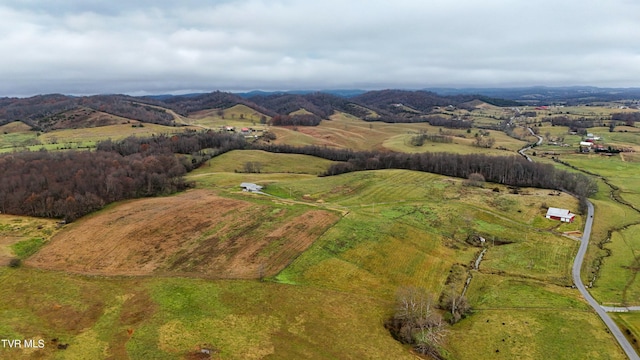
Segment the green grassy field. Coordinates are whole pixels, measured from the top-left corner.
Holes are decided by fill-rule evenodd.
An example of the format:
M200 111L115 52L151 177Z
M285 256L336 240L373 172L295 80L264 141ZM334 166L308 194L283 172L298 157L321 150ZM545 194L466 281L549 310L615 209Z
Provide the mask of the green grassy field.
M13 258L18 258L23 259L31 255L50 239L57 231L56 221L51 219L44 219L7 215L0 215L0 266L5 266Z
M598 317L588 311L551 309L547 310L526 309L520 310L499 310L481 311L470 318L462 320L452 334L450 342L452 357L459 359L580 359L627 359L616 344L610 341L610 336Z
M292 173L317 175L325 172L332 163L332 161L310 156L294 154L280 154L254 150L244 150L240 151L232 151L221 155L209 161L200 168L200 172L246 172L246 163L259 164L259 173Z
M619 231L630 224L638 224L640 220L640 213L625 205L614 201L611 195L612 189L599 179L599 190L592 200L596 210L591 242L585 261L582 275L584 283L590 283L595 278L591 292L598 301L606 305L637 305L640 298L640 283L637 279L638 269L638 225ZM626 202L636 205L640 203L640 184L637 180L640 176L640 158L634 153L623 153L608 158L594 154L582 154L568 153L560 155L561 159L578 168L603 176L613 185L619 189L615 193ZM588 130L603 136L605 143L626 146L637 147L637 133L608 133L602 128L594 128ZM637 327L628 327L635 338L640 337ZM606 241L602 250L596 245Z
M40 144L41 143L37 136L37 132L29 131L9 132L5 134L0 131L0 151L11 151L17 148L27 148L31 146Z
M120 140L129 136L150 137L153 135L168 134L183 132L187 129L194 129L190 127L173 127L154 124L146 124L142 127L133 127L129 124L121 124L117 125L112 125L87 128L55 130L40 134L32 131L14 132L6 134L0 134L0 152L10 152L16 150L22 150L37 151L41 149L52 150L61 150L91 148L95 147L96 142L107 139Z
M640 225L630 227L626 230L614 232L611 237L611 240L604 247L612 254L605 259L598 281L592 292L595 297L604 304L609 304L635 306L640 305L640 276L637 275L640 270Z
M0 276L3 285L0 291L0 312L4 319L0 326L3 338L44 339L44 349L26 350L0 348L0 357L15 359L48 358L81 359L92 358L175 359L198 353L201 347L213 349L221 359L258 359L271 356L278 358L338 358L348 354L356 358L412 358L408 351L390 337L380 323L388 311L386 302L362 296L312 288L246 281L208 281L180 278L106 278L77 276L24 268L18 269L1 268ZM70 345L63 351L56 349L58 343ZM362 342L364 332L367 340Z

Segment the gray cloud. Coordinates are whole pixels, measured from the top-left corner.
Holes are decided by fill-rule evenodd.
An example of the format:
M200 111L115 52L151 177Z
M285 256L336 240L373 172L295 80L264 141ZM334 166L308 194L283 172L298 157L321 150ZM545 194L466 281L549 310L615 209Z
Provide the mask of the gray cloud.
M138 93L260 89L426 87L431 86L595 85L604 86L640 86L640 38L635 35L640 24L640 6L625 0L598 1L550 0L531 2L512 0L489 0L481 2L467 0L397 1L365 0L315 2L298 0L159 1L116 2L110 1L32 1L0 2L0 95L28 95L53 92L78 94L119 92Z

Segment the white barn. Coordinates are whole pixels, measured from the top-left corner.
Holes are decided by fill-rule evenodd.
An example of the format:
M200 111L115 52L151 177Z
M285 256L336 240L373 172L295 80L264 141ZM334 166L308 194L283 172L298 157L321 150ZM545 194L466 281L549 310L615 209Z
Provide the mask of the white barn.
M564 222L569 222L569 223L574 221L575 215L568 210L566 209L556 208L550 207L547 212L546 214L546 218L548 219L557 220Z

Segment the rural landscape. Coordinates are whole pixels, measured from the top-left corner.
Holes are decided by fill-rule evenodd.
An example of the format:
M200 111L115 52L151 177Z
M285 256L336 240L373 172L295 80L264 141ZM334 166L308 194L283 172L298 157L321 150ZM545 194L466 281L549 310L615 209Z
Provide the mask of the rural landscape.
M0 346L1 359L551 359L638 359L640 346L640 95L631 90L529 88L497 91L386 90L341 92L214 92L179 95L136 96L122 95L69 96L57 94L0 98Z

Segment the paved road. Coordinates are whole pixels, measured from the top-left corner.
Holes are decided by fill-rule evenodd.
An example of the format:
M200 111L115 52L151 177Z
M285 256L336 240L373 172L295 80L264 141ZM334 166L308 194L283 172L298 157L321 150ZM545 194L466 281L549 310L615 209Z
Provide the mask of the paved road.
M532 146L530 145L518 151L518 153L524 157L530 162L534 162L533 161L529 156L524 153L532 148ZM542 144L543 138L542 136L536 135L532 129L528 127L527 129L531 134L532 135L538 138L538 142L534 145L538 146Z
M630 360L640 360L640 358L615 322L611 318L603 307L593 298L584 285L581 278L581 269L589 242L593 222L594 210L593 204L587 200L588 210L588 216L586 220L585 226L579 249L573 264L572 273L574 283L583 296L604 322ZM519 153L531 162L531 158L524 153L532 147L530 146L519 151ZM531 133L539 139L537 145L541 144L543 138L534 134L531 128L527 128Z
M580 246L573 265L572 272L574 284L607 326L616 339L627 356L632 360L640 360L640 358L617 325L595 299L589 293L583 283L581 277L581 269L584 257L586 253L589 242L593 220L594 208L592 202L587 202L588 206L588 214Z

